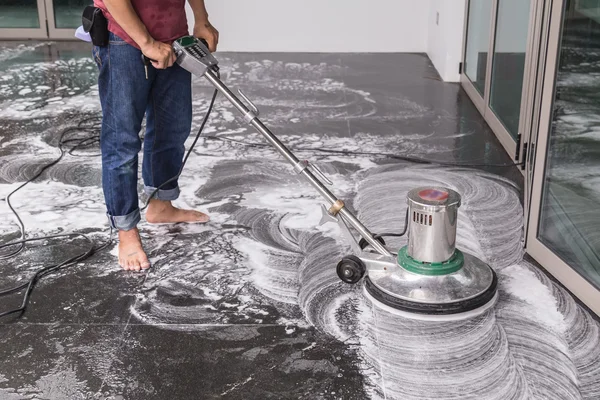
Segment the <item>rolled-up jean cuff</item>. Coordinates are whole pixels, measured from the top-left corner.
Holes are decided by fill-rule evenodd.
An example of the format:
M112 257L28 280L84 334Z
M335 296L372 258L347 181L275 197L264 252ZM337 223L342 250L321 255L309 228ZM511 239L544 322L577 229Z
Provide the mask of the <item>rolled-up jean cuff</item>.
M141 210L137 209L124 216L112 216L107 213L107 214L111 227L118 230L128 230L132 229L137 226L141 219L140 211Z
M175 200L179 197L180 191L179 186L174 188L165 190L161 189L155 194L153 198L164 201L170 201ZM144 188L145 193L149 196L153 194L156 189L157 188L146 186Z

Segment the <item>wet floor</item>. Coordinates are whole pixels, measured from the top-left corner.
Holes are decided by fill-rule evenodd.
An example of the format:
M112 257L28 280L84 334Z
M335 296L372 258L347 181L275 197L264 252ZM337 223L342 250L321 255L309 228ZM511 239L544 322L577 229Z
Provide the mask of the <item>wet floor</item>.
M219 54L223 79L234 88L241 88L261 108L261 118L299 157L315 161L334 183L333 188L374 232L403 229L406 192L417 185L432 184L449 186L464 196L459 215L458 247L488 262L499 275L500 299L495 309L467 322L430 323L403 319L371 305L358 287L340 283L334 265L350 250L334 226L318 226L321 200L261 138L237 119L234 108L221 98L179 182L183 193L176 204L208 212L213 220L207 225L152 226L144 222L139 227L153 267L147 274L124 273L117 267L115 244L90 259L47 276L36 287L24 317L0 321L0 399L196 399L200 398L305 399L526 399L535 398L594 399L600 397L600 326L570 295L522 256L522 176L516 167L481 166L513 163L458 85L441 82L427 57L419 54L346 55L292 54ZM82 122L92 128L100 112L96 83L97 70L86 43L0 44L0 197L4 197L58 155L57 142L63 131ZM10 199L26 225L28 237L81 230L100 244L108 240L97 146L93 143L70 154ZM86 242L80 240L33 242L15 258L2 263L1 289L22 283L42 266L57 263L85 249ZM202 79L194 79L194 129L200 125L212 90ZM2 243L17 236L19 227L5 202L0 205ZM18 293L1 299L2 311L19 304ZM408 159L417 157L460 165L424 165ZM392 248L406 244L404 238L390 241ZM93 134L91 129L73 135Z

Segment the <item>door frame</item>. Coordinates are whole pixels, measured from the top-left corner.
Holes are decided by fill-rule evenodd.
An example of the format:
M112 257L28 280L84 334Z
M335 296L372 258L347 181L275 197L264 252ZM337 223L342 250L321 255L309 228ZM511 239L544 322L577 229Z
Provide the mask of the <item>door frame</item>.
M46 5L46 14L48 30L48 37L51 39L75 39L74 35L76 28L57 28L56 26L54 9L53 0L44 0Z
M523 144L521 150L521 159L525 164L524 194L523 198L524 204L524 232L525 242L528 234L531 209L531 203L533 176L537 151L537 145L540 129L540 116L542 100L544 78L545 76L551 16L553 3L560 0L535 0L537 3L534 35L536 40L532 41L531 54L531 63L528 67L525 78L528 83L528 93L524 111L528 117L524 120L523 133Z
M531 91L528 73L534 59L531 49L535 47L538 11L543 0L531 0L530 5L523 82L518 133L517 140L510 134L490 106L491 79L492 75L497 26L499 0L493 0L490 21L489 42L487 52L486 77L483 97L466 74L466 68L461 68L460 81L463 88L481 114L511 158L519 162L524 156L524 139L522 132L527 132L526 127L528 112L528 106L530 102ZM462 63L464 67L466 61L470 0L467 0L465 10L465 22L463 32L463 42ZM524 173L524 166L520 169Z
M39 28L0 28L0 38L12 40L15 39L48 39L48 30L46 22L46 2L52 0L37 0L37 9L39 21Z
M564 11L566 0L554 0L551 6L549 30L545 60L545 70L543 75L541 102L539 118L539 126L535 156L532 163L533 170L531 186L531 197L526 237L526 249L529 254L595 313L600 315L600 291L538 239L539 226L542 203L544 177L547 166L547 153L552 125L554 105L556 76L558 68Z

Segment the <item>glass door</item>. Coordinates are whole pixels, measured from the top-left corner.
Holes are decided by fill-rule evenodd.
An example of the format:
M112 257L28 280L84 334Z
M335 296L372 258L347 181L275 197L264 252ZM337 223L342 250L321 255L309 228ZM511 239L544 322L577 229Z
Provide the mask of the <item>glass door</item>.
M491 31L493 16L495 12L495 0L469 0L466 9L466 29L463 59L463 65L461 69L461 83L471 99L481 113L485 116L486 110L486 100L488 97L488 79L491 39Z
M64 39L72 39L76 28L80 26L82 13L85 7L93 4L93 0L45 0L47 13L48 28L49 38Z
M474 0L469 2L469 10L468 14L466 48L464 60L464 68L465 76L482 98L486 96L486 87L487 67L490 39L490 28L494 0Z
M0 38L17 39L42 38L47 38L47 33L45 7L44 0L0 0Z
M535 162L532 179L531 207L527 235L527 251L550 272L594 311L600 315L600 69L600 1L565 1L553 0L541 102L540 121Z
M490 88L489 106L513 141L516 141L519 133L520 112L528 34L529 20L530 0L499 0L496 15L496 34L495 38Z
M529 93L525 80L526 70L530 57L532 21L538 1L534 0L469 0L467 8L467 22L465 40L464 66L461 80L463 87L480 111L507 151L518 160L521 156L522 115L524 114L524 99Z
M81 15L85 7L93 4L93 0L0 0L0 39L72 39L76 30L81 24Z

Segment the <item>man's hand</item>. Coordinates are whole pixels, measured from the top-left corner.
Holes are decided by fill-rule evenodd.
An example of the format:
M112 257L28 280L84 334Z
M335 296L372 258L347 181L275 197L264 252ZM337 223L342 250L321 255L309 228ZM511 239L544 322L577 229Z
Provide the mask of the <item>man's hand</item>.
M152 65L157 69L165 69L172 66L176 60L176 56L174 51L171 45L157 41L151 40L148 44L141 49L142 53L151 60Z
M219 33L211 24L207 19L203 20L197 20L194 28L193 33L195 37L200 38L206 40L209 46L209 50L212 52L215 52L217 48L219 37Z

